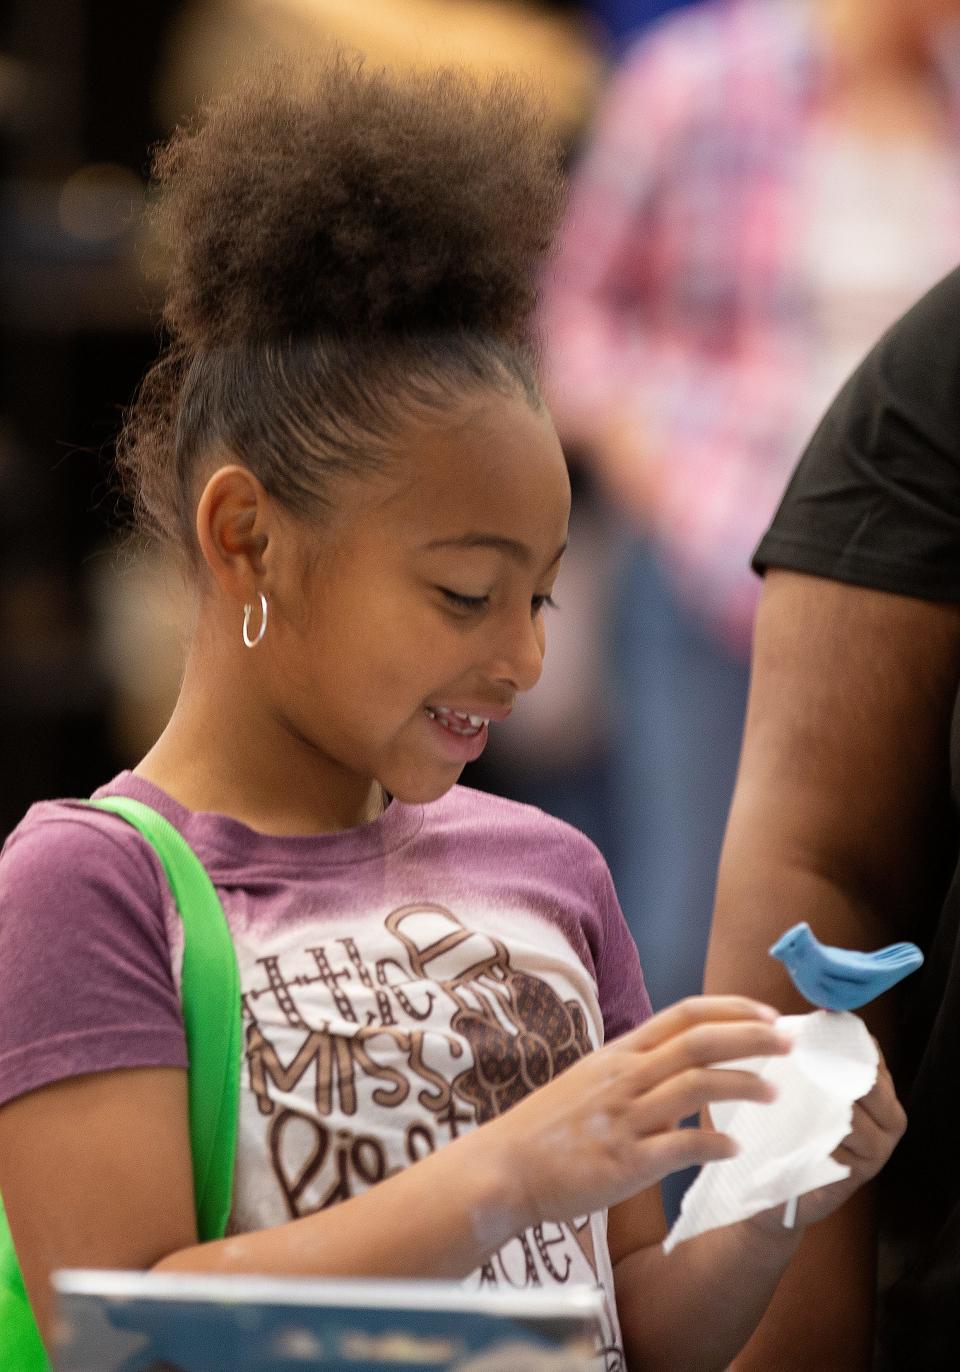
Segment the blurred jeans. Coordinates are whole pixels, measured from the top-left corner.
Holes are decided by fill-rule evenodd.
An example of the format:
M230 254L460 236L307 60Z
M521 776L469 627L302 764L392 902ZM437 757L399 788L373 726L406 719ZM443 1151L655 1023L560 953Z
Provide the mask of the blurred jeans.
M749 664L713 639L693 611L680 603L651 546L640 544L625 565L616 609L616 657L617 709L613 727L610 784L613 800L612 868L622 906L639 949L648 988L656 1010L701 989L720 849L734 785L745 712Z
M612 736L610 788L611 865L620 901L639 949L649 992L655 1011L700 990L713 901L717 865L737 767L747 696L749 664L716 641L690 608L681 604L652 547L641 543L626 561L617 600L615 659L618 704ZM669 1177L663 1187L665 1208L671 1220L695 1171Z
M720 850L735 779L745 712L750 665L714 639L692 610L680 602L653 549L641 543L625 563L617 604L615 635L615 673L618 703L611 744L612 840L611 863L620 901L638 946L651 999L656 1010L700 989Z

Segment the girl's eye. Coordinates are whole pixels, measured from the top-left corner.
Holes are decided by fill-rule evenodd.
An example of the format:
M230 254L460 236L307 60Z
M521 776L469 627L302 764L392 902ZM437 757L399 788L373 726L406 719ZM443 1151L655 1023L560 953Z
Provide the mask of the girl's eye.
M463 611L477 612L487 606L489 599L489 595L473 596L462 594L445 587L438 587L443 596L454 606ZM550 594L532 596L531 604L532 613L536 614L545 608L557 608L556 603Z
M450 603L460 609L470 611L475 611L484 607L488 601L489 596L470 596L461 594L445 587L437 587Z
M536 614L545 608L554 609L558 608L556 603L550 594L544 595L535 595L532 600L532 605L533 613Z

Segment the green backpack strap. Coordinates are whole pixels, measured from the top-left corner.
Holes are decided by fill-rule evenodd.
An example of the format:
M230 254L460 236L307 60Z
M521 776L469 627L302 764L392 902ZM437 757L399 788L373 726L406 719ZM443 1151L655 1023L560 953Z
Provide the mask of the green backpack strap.
M50 1364L35 1321L18 1262L2 1203L0 1198L0 1366L23 1372L49 1372Z
M124 796L87 801L94 807L117 814L139 831L154 846L170 886L184 926L184 948L181 981L181 999L188 1053L188 1102L198 1235L202 1241L223 1237L231 1209L236 1149L242 1043L240 979L234 946L218 895L204 867L180 832L152 807Z
M114 813L135 827L154 846L170 886L184 926L184 950L181 983L181 1000L188 1051L188 1105L198 1234L203 1241L223 1237L231 1208L237 1132L241 1053L241 1009L239 974L235 952L222 906L206 871L185 839L161 814L145 804L122 796L84 802ZM50 1372L50 1363L36 1326L0 1198L0 1369L4 1372Z

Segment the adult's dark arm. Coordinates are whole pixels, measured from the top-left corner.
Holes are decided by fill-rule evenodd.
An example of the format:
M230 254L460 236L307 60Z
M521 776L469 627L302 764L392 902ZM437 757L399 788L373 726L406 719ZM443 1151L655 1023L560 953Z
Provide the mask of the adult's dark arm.
M791 1012L808 1010L767 948L791 924L805 919L827 943L868 950L911 933L918 903L935 898L930 888L930 837L947 788L951 714L960 681L960 607L868 589L793 572L770 571L766 578L755 633L751 689L740 768L723 851L706 976L707 990L749 993ZM759 1329L734 1366L737 1372L823 1368L854 1372L869 1365L875 1264L871 1199L862 1193L835 1216L809 1230ZM890 1005L880 1000L864 1015L891 1058L896 1058Z

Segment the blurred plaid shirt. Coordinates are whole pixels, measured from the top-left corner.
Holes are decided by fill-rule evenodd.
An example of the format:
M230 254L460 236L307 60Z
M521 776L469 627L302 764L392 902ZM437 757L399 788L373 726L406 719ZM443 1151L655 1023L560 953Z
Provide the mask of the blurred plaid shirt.
M807 437L843 376L832 377L824 391L821 326L807 269L808 167L830 64L807 0L722 0L683 11L651 29L630 51L606 92L589 145L573 179L566 221L544 290L541 321L547 395L570 436L602 415L626 417L638 444L637 467L604 472L616 500L655 537L682 593L720 636L742 651L748 643L759 588L748 563ZM936 247L918 267L916 286L891 309L889 321L960 258L960 160L955 190L933 231ZM960 66L956 44L944 44L938 58L951 154L960 144Z

